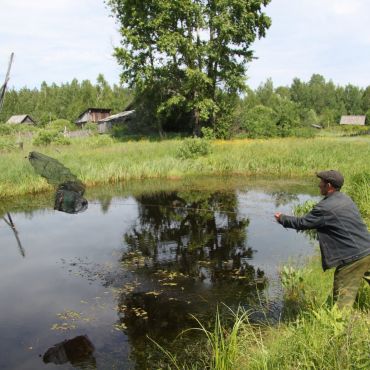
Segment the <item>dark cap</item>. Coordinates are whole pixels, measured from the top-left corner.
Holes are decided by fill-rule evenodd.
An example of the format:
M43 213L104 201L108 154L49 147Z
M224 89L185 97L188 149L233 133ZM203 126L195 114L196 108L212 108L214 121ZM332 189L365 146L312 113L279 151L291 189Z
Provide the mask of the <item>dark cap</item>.
M339 172L335 170L326 170L328 171L323 171L316 173L317 177L318 177L324 180L329 183L334 187L339 190L343 185L344 181L344 179L343 175Z

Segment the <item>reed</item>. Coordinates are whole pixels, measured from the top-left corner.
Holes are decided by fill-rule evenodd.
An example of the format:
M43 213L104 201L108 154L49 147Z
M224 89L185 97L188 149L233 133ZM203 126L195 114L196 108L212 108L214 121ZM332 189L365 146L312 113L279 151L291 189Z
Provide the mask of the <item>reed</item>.
M199 175L209 175L218 176L223 175L268 176L290 178L313 178L314 173L321 169L334 168L343 172L346 178L346 187L351 184L351 178L365 173L370 174L370 163L365 159L370 157L370 140L364 137L354 138L326 138L304 139L290 138L263 140L213 141L211 154L187 159L180 158L177 154L181 140L168 140L157 142L144 141L134 142L118 142L108 137L92 137L72 140L72 144L67 146L51 146L40 148L33 147L30 141L25 143L23 151L0 152L0 198L43 192L50 189L44 180L35 174L25 157L30 150L38 150L59 160L68 167L90 187L100 184L113 184L132 179L159 178L178 178Z
M284 305L292 305L291 298L295 290L299 289L301 294L295 294L299 304L299 310L292 316L274 325L266 323L251 323L247 313L240 309L233 313L232 324L226 323L217 311L213 330L209 330L199 321L199 329L205 336L207 343L198 349L209 362L198 363L196 368L201 369L225 370L296 369L326 369L330 370L355 369L365 369L370 368L369 346L370 342L370 318L368 314L370 298L370 289L364 285L360 291L359 310L347 311L339 311L336 306L332 306L330 300L332 285L333 272L322 273L318 255L310 259L306 266L299 269L290 266L285 268L284 295ZM177 362L175 368L188 369L187 364L182 365Z

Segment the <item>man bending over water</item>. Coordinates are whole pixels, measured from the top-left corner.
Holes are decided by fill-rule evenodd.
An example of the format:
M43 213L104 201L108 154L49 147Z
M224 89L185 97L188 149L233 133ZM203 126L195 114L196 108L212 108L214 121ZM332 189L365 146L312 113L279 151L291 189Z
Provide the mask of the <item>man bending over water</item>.
M339 308L351 308L354 302L363 277L370 285L370 234L361 216L357 207L350 197L340 192L344 179L340 172L333 170L318 172L317 176L321 180L319 184L320 191L324 198L309 213L302 217L294 217L285 215L279 212L275 213L275 218L283 227L301 230L316 229L320 246L323 270L335 267L333 290L333 298Z

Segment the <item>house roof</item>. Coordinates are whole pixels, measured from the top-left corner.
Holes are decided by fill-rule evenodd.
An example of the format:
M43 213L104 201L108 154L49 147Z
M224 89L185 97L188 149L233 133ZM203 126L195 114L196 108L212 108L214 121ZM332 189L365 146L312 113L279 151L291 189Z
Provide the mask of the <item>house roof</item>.
M120 112L120 113L113 115L110 116L100 120L99 119L98 123L110 122L108 121L114 120L120 118L126 117L131 115L136 111L134 110L130 110L128 111Z
M366 116L364 115L352 115L348 116L342 116L340 122L340 124L359 125L365 125Z
M36 123L35 122L32 118L32 117L27 114L23 114L25 115L14 115L10 117L6 123L14 123L12 124L23 123L27 118L28 117L32 122Z

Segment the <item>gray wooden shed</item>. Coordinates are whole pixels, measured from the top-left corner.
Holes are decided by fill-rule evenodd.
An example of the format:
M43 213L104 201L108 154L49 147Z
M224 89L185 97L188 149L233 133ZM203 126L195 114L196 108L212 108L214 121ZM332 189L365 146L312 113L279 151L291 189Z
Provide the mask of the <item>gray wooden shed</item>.
M128 111L121 112L98 121L98 132L101 133L106 133L110 131L114 125L119 125L124 124L130 121L134 118L135 114L135 110L126 110Z
M81 126L87 123L88 122L93 122L95 123L109 116L111 111L111 109L107 108L88 108L83 112L81 113L75 122L77 125Z

